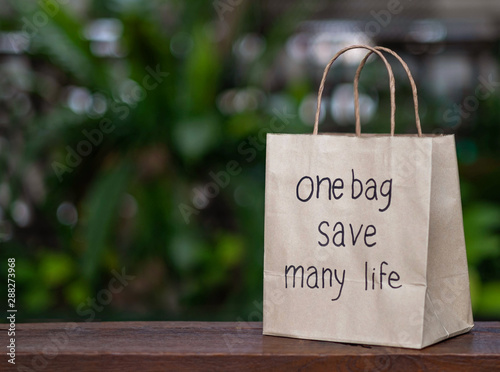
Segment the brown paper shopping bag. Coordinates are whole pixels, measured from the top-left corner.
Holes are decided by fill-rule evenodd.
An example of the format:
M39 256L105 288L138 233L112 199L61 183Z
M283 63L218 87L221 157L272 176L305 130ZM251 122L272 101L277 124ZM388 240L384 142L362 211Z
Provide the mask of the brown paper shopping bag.
M421 135L415 86L406 64L396 55L407 71L413 88L418 135L394 135L394 83L392 71L380 51L394 52L379 47L351 46L340 51L326 67L320 87L315 127L312 135L283 134L268 134L266 168L264 290L264 334L308 339L419 348L468 331L473 326L463 228L457 162L453 135ZM358 105L356 101L356 134L333 134L317 135L321 96L326 75L331 65L340 54L354 48L365 48L383 58L389 73L391 89L391 135L361 134ZM357 96L357 82L364 60L356 75L355 92Z

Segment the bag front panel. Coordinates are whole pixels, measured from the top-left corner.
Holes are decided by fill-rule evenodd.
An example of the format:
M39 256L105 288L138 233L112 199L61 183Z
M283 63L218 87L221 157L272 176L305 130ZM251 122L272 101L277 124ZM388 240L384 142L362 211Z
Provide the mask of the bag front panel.
M431 182L432 138L378 136L366 137L295 135L268 135L266 170L265 241L264 308L264 333L312 339L413 347L417 348L421 345L426 289L426 278Z

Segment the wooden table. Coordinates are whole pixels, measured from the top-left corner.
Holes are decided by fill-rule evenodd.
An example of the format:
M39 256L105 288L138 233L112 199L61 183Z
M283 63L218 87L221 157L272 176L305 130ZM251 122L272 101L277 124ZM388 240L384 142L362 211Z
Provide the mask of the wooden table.
M106 322L102 323L64 323L16 324L16 368L8 363L4 352L0 362L0 371L120 371L245 371L249 370L270 371L486 371L500 371L500 322L477 322L473 331L421 350L355 345L268 336L262 336L262 323L204 322ZM7 340L7 325L2 323L2 348Z

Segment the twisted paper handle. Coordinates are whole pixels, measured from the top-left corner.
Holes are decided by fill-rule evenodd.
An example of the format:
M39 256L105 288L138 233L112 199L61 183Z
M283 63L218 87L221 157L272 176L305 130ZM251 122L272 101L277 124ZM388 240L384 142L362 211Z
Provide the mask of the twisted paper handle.
M418 109L418 101L417 88L412 75L407 64L405 62L397 53L390 49L383 47L378 46L373 49L387 52L391 54L399 60L406 72L408 76L412 90L414 105L416 124L418 135L420 138L422 135L421 124ZM355 116L356 122L356 135L360 137L361 131L359 101L359 95L358 91L359 79L360 74L367 60L374 51L369 51L361 62L356 72L354 83ZM394 134L394 128L391 121L391 136L395 135Z
M318 92L317 110L316 111L313 135L317 135L318 133L319 119L321 107L321 100L326 77L332 65L338 57L347 51L352 49L356 49L360 48L369 50L371 52L366 56L376 53L384 62L388 71L390 88L391 104L391 134L394 135L395 121L395 81L391 66L381 52L375 48L364 45L352 45L341 50L331 59L325 68ZM360 130L356 126L356 135L360 137ZM356 112L359 117L359 106ZM357 75L362 71L358 68ZM355 96L357 93L357 89L355 89ZM356 122L358 124L358 116ZM365 57L365 63L367 57Z

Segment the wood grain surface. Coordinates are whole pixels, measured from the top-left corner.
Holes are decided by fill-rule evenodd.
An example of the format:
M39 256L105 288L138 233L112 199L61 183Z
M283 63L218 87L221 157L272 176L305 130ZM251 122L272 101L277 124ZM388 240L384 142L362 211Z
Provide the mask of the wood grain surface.
M5 352L0 363L0 371L194 371L394 371L500 371L500 322L477 322L472 331L421 350L374 346L366 346L268 336L262 336L262 323L210 322L104 322L100 323L48 323L16 324L16 366L9 364ZM7 325L1 324L2 349L8 349Z

